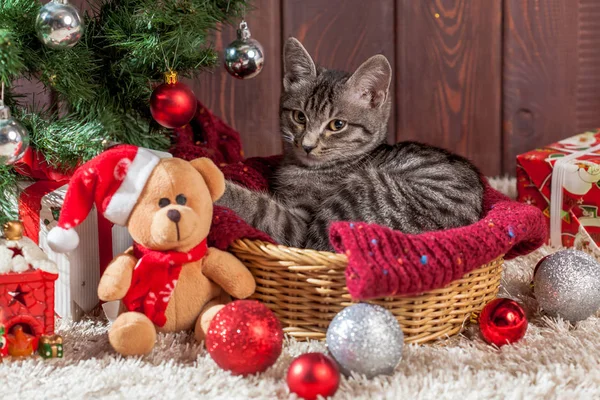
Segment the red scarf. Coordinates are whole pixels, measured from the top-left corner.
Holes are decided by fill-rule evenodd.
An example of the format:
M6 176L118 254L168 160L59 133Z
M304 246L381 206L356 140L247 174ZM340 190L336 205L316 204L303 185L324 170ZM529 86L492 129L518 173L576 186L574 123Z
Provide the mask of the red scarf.
M167 321L165 313L168 303L177 283L183 264L203 259L207 251L206 239L190 251L185 253L173 251L153 251L134 242L134 256L139 260L133 272L131 285L123 301L128 310L144 313L154 324L162 328Z

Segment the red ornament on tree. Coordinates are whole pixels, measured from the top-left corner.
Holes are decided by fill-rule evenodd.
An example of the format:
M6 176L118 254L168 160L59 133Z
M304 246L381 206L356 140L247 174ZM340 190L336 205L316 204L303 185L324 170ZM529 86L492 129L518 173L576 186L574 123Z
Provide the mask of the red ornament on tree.
M262 372L275 363L282 350L283 332L279 321L272 311L262 304L254 300L237 300L228 304L217 313L211 322L205 341L207 350L218 366L237 375L247 375Z
M291 364L288 370L287 377L287 383L290 391L307 400L315 399L320 395L326 398L335 394L339 386L340 376L339 370L336 363L332 359L321 353L306 353L296 358Z
M179 128L189 123L195 114L197 106L197 100L193 91L184 83L178 82L176 73L172 71L165 73L165 82L154 89L150 101L150 110L153 117L159 124L167 128Z
M528 322L524 311L520 304L512 300L504 298L500 298L492 301L485 306L479 317L479 324L482 335L487 342L499 346L519 341L526 333Z

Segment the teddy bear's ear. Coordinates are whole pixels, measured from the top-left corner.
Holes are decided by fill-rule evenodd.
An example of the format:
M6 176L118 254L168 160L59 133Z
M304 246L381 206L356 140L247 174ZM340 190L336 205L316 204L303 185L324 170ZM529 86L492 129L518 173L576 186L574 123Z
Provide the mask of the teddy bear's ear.
M200 158L190 161L190 163L203 177L207 185L213 201L217 201L223 194L225 190L225 181L223 173L218 168L209 158Z

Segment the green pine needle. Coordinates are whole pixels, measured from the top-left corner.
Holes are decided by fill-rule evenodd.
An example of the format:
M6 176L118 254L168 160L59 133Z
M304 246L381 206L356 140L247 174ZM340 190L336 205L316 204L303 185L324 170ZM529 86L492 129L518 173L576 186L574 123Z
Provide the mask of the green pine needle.
M6 85L5 103L13 108L13 115L20 120L30 133L31 146L42 154L50 165L56 168L67 170L97 155L103 148L103 139L161 150L168 149L170 144L169 131L158 128L151 118L148 104L153 84L161 80L165 71L173 70L186 77L191 77L218 63L218 52L213 48L212 33L223 23L238 22L245 9L249 9L249 0L90 0L91 10L83 14L85 29L82 39L72 49L56 50L45 47L38 39L35 30L35 22L41 6L39 0L0 0L0 78ZM48 89L56 93L55 102L47 109L41 110L18 108L17 98L10 90L11 82L20 76L30 79L39 79ZM16 217L13 203L9 198L15 194L17 179L22 179L11 166L0 166L0 222Z

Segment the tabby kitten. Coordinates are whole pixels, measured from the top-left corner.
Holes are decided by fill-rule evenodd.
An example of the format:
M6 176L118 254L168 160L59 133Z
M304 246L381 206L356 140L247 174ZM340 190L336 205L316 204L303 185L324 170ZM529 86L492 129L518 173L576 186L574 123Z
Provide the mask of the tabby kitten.
M280 116L285 155L283 163L276 173L272 195L253 192L229 182L226 192L218 204L232 209L247 222L270 235L280 243L290 246L329 250L328 227L332 221L361 221L383 225L407 233L416 233L468 225L478 220L482 210L483 186L477 169L466 159L438 148L414 142L402 142L392 146L385 144L390 108L391 66L383 55L372 56L352 74L317 67L301 43L293 37L285 43L283 91L280 103Z

